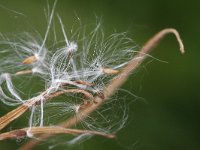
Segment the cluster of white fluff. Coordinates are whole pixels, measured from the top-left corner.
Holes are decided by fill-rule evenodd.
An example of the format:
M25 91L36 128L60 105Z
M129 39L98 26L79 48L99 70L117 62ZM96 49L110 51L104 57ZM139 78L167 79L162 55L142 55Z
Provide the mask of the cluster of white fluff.
M54 14L56 1L49 16L47 29L44 38L43 38L37 34L26 33L19 34L9 38L1 35L0 46L1 46L0 55L0 101L9 106L14 106L22 104L31 99L37 98L41 101L39 105L30 107L31 112L29 122L29 127L48 125L56 125L59 121L63 121L77 113L83 102L82 97L78 94L66 94L63 96L49 102L43 102L44 90L46 96L57 91L73 88L84 90L94 95L98 94L112 79L116 77L118 72L124 67L134 54L136 46L131 39L127 38L126 33L114 34L106 37L102 29L100 22L96 24L94 30L85 33L86 27L82 27L70 36L67 35L65 31L65 27L60 17L54 17ZM126 110L127 111L126 105L122 99L117 97L112 99L104 104L104 106L99 109L81 123L81 128L89 128L87 129L102 131L107 133L114 132L122 128L127 118ZM24 99L20 98L21 91L20 87L24 88L22 82L17 90L13 84L12 79L15 80L26 77L31 77L36 76L43 80L34 80L31 82L40 82L45 89L38 95L28 93L28 97ZM49 33L51 30L53 19L57 20L60 24L59 28L61 29L63 36L63 41L54 41L54 45L48 46L47 42ZM92 85L83 84L76 81L83 81ZM31 84L30 84L25 88L32 89Z

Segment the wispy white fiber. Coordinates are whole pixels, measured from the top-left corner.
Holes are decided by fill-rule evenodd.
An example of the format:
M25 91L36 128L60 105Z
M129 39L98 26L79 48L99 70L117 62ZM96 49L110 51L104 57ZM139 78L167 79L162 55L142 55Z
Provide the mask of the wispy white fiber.
M89 27L81 25L76 31L72 30L69 34L70 29L65 26L60 16L54 17L57 0L55 0L52 9L48 5L47 18L47 28L44 37L37 33L24 32L10 37L1 35L0 45L2 48L0 52L0 74L0 99L5 105L14 106L23 104L28 100L38 102L33 107L31 102L27 104L31 111L29 119L29 128L26 135L30 138L34 138L31 132L32 127L39 126L53 126L60 123L79 113L92 102L94 102L92 98L87 98L86 93L92 96L103 96L101 92L114 78L118 77L118 73L131 59L135 54L137 46L130 38L128 38L126 33L117 33L107 36L104 32L100 21L93 25L93 29L89 31ZM89 116L82 121L78 127L84 130L92 130L110 134L114 133L123 128L127 120L128 115L128 111L126 103L124 99L112 96L102 107L96 110ZM75 137L69 136L64 144L72 145L80 142L92 136L93 135L83 134ZM57 37L53 38L52 44L47 44L52 30L54 37L57 30L62 31L62 40L57 41ZM62 92L68 90L84 91L83 93L74 91L60 95L51 101L45 100L57 92ZM41 92L25 94L21 98L17 91L25 91L35 89L40 88ZM16 85L17 90L13 84L11 77L17 81L20 79L25 80ZM105 71L107 68L116 72L112 74ZM58 21L59 25L54 27L54 21ZM28 83L27 78L30 80L30 83L24 87L24 83ZM28 59L31 63L23 63ZM57 147L57 143L49 149ZM20 75L15 73L22 71ZM136 97L133 93L132 96Z
M6 99L2 101L7 104L13 105L21 103L24 103L24 99L23 101L16 91L12 83L11 79L10 74L6 73L4 73L0 75L0 96L2 96L2 99ZM2 87L3 82L7 83L6 84L7 89L10 94L11 97L6 96L6 95L3 91L1 85ZM15 103L10 103L13 102ZM7 101L8 99L8 103ZM12 97L14 98L11 98Z

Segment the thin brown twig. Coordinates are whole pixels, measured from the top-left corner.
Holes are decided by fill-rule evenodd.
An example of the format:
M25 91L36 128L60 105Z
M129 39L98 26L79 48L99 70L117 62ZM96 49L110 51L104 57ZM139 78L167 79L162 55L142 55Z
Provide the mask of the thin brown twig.
M94 86L94 83L87 82L82 80L76 80L75 83L76 83L88 86Z
M5 115L0 118L0 130L1 130L14 120L16 119L26 112L29 108L29 106L33 106L38 100L36 99L33 99L29 100L25 103L21 105L15 109L9 112Z
M96 131L87 130L69 129L61 127L58 127L54 126L50 127L46 126L48 127L39 127L25 128L14 130L0 134L0 140L3 140L17 138L29 137L29 134L31 134L31 136L37 136L43 134L54 134L52 135L59 134L71 134L75 135L80 134L86 134L97 135L102 136L108 138L115 138L115 135L113 134L108 134Z
M90 103L92 104L88 107L82 110L74 116L69 119L60 125L63 127L69 128L77 124L83 120L99 107L105 101L115 93L123 84L128 78L131 72L133 72L143 61L146 57L148 53L150 53L153 48L157 46L157 45L161 40L162 38L171 33L174 34L178 42L180 49L181 53L184 53L184 46L178 32L174 29L172 28L168 28L162 30L156 34L148 41L147 42L136 55L124 68L118 76L117 78L113 79L111 83L103 90L104 98L104 99L101 98L97 96L95 97L95 101L99 103ZM41 142L34 139L31 140L20 148L20 150L29 150ZM47 134L49 135L41 135L41 137L39 138L46 140L53 135Z

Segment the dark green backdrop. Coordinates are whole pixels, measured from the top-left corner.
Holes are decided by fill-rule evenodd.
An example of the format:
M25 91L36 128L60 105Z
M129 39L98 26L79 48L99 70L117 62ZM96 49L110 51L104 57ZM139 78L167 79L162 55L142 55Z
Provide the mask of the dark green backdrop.
M169 63L164 63L157 61L146 62L137 73L130 77L129 81L122 87L146 99L146 103L139 101L132 103L130 117L127 126L117 134L118 138L115 140L109 140L101 138L95 138L73 148L75 150L179 150L200 150L200 98L199 94L200 74L200 1L194 0L168 0L164 1L160 0L59 0L56 10L62 17L65 23L71 27L72 23L78 15L83 22L89 23L94 22L95 16L102 17L104 29L107 33L128 31L131 37L140 45L141 45L156 32L167 27L175 27L180 33L184 42L186 53L182 56L178 51L178 47L175 38L170 35L165 38L152 54L153 56L162 60L165 60ZM12 10L22 12L25 16L20 16L4 8L0 8L0 32L7 34L24 31L31 31L36 28L43 35L46 27L43 9L47 6L46 0L1 0L0 4ZM18 147L20 143L13 140L0 142L0 149L14 150ZM1 104L0 111L1 116L7 111L6 107ZM47 149L44 147L37 147L37 150L42 149ZM21 119L16 123L20 124ZM52 0L48 2L52 5Z

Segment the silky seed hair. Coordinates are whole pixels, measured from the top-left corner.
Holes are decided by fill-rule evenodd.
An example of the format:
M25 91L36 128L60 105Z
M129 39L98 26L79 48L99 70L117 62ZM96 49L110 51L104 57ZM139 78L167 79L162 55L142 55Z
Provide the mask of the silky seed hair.
M181 52L184 52L184 47L177 31L173 29L166 29L160 32L148 42L138 54L138 45L124 33L115 33L108 36L104 33L101 21L97 21L93 26L93 30L88 30L90 27L82 25L75 30L67 28L59 14L55 15L55 11L57 0L55 0L51 10L48 5L47 18L48 22L46 31L44 36L27 32L11 37L1 36L0 44L2 48L0 52L4 57L0 58L0 63L2 67L0 69L0 99L2 103L8 106L19 106L0 118L0 129L3 129L17 119L23 114L28 111L27 127L16 130L10 131L0 134L0 140L12 138L23 138L25 137L42 141L55 133L56 137L46 142L51 142L49 149L57 148L60 145L72 145L83 141L90 138L94 135L98 135L108 138L114 138L116 133L125 126L128 116L130 101L122 97L115 92L126 79L132 70L138 67L144 58L149 57L148 53L152 47L154 47L165 34L174 33L180 45ZM62 32L63 39L58 41L56 37L53 37L53 45L47 44L51 30L55 36L58 29ZM36 93L31 92L24 96L27 91L23 88L27 86L29 90L35 87L33 82L37 82L36 87L42 90ZM20 83L15 85L15 81L26 78L30 80L30 84L27 85L26 81ZM139 98L132 93L127 92L133 101ZM60 23L56 27L52 25L52 21ZM67 34L69 30L74 32ZM59 136L62 132L63 136Z
M83 94L79 93L67 93L63 96L58 96L54 102L47 102L43 98L57 91L63 91L67 89L78 89L87 91L94 95L100 95L105 85L111 81L118 74L120 69L124 67L134 54L134 52L137 46L130 38L127 38L126 33L116 33L106 37L105 35L100 21L94 24L94 30L86 32L87 26L78 28L77 31L68 36L66 32L66 28L59 15L55 16L54 15L56 0L52 9L48 16L48 26L44 38L40 35L26 32L10 37L3 36L2 34L0 44L5 48L0 52L8 57L0 59L3 66L1 70L2 73L0 77L0 91L1 101L5 104L11 106L22 105L28 100L22 100L11 80L16 76L38 76L44 80L45 88L45 92L39 93L39 96L29 95L28 99L36 99L39 103L39 105L27 105L30 111L30 115L28 123L29 127L27 131L27 136L30 138L35 138L31 131L34 127L41 126L39 127L56 125L61 122L78 113L93 101L90 99L85 99ZM85 130L85 129L108 133L113 133L122 128L127 119L127 115L125 103L117 98L112 98L109 102L104 104L102 108L97 110L89 117L80 124L79 128ZM56 18L60 25L63 36L63 42L55 43L53 47L50 47L46 44L51 27L52 20ZM75 143L79 137L78 135L77 139L71 140L67 143ZM91 136L89 133L87 136Z

